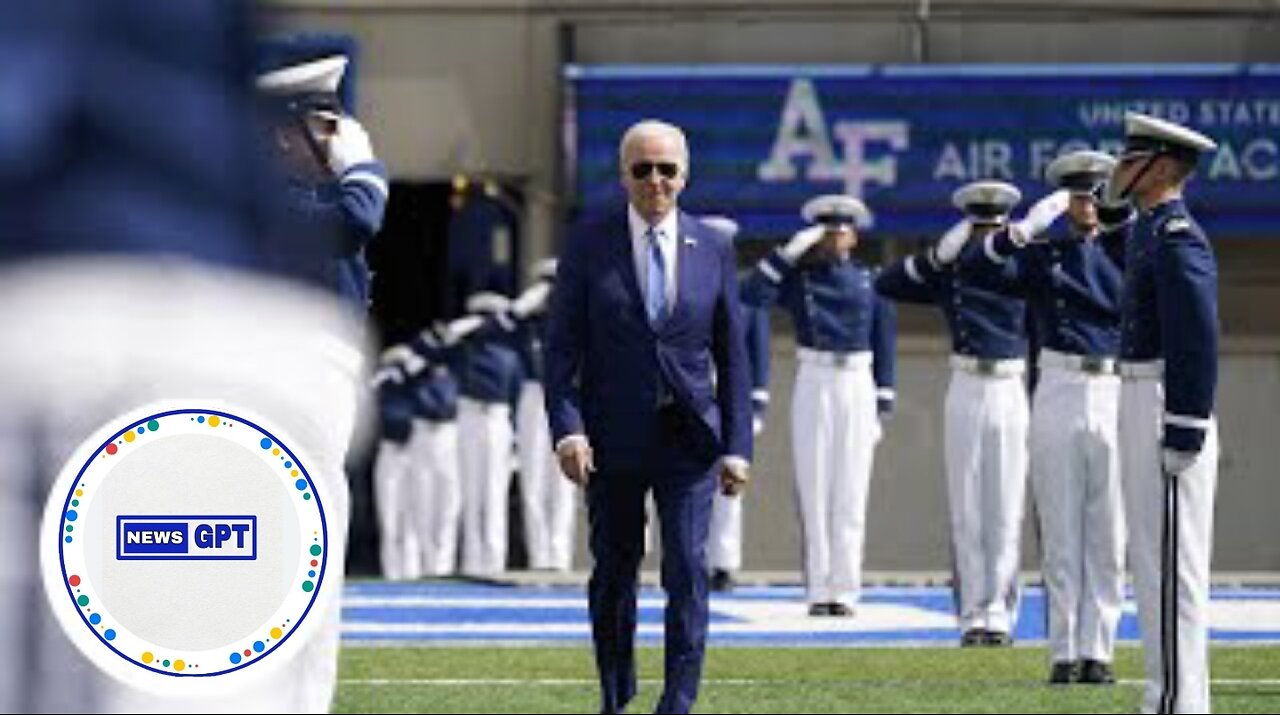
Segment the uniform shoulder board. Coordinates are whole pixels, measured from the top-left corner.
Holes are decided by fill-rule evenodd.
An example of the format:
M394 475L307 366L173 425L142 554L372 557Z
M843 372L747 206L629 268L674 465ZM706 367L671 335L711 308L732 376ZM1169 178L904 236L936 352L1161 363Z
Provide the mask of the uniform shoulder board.
M1168 233L1187 232L1191 231L1193 226L1191 222L1187 217L1181 216L1173 216L1164 222L1161 228L1161 233Z

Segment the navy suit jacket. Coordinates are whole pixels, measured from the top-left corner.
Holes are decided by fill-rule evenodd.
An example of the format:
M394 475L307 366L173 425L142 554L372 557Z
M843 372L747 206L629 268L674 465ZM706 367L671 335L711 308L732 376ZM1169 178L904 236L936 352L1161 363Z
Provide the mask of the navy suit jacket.
M679 214L677 302L665 321L654 328L647 318L642 290L638 283L627 214L623 212L598 221L585 223L573 231L560 258L547 331L545 355L545 389L548 415L555 443L571 433L585 433L593 448L596 465L602 470L643 470L652 465L658 438L656 413L660 395L669 393L689 420L688 430L703 432L675 447L696 460L734 454L750 460L752 447L749 362L745 346L733 242L686 214Z

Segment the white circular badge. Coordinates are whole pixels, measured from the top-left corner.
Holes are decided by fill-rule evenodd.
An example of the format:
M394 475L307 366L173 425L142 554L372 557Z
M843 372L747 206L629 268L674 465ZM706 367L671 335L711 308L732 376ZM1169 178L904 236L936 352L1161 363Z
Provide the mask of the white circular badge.
M312 629L302 627L320 596L328 564L329 538L321 498L304 454L273 427L235 407L206 403L153 405L113 420L82 444L62 470L45 510L39 542L46 591L60 624L83 653L106 672L129 685L155 691L195 694L257 678L281 665L297 651Z

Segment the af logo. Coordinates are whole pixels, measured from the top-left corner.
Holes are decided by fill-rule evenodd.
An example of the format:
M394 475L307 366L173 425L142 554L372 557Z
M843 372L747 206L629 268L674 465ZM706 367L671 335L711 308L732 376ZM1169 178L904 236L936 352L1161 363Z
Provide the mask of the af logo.
M844 184L844 193L863 199L869 185L876 184L891 188L897 184L898 170L895 154L907 151L910 145L909 123L902 121L838 121L829 130L815 87L810 79L794 79L787 98L769 159L757 168L758 179L767 182L785 182L797 179L797 160L807 159L806 182L839 181ZM838 157L832 139L833 134L843 148L843 159Z
M225 689L280 667L298 651L314 627L306 618L323 591L330 541L323 509L324 497L308 470L309 458L264 419L227 405L168 403L141 408L109 422L83 443L63 469L46 506L40 542L45 588L55 614L68 636L93 663L125 683L154 692L193 694Z

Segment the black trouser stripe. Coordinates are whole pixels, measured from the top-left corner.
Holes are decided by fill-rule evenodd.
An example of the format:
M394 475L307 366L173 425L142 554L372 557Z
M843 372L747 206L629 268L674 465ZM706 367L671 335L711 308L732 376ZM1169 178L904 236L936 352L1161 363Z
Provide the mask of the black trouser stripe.
M1178 688L1178 608L1178 486L1176 477L1165 472L1163 476L1165 487L1164 523L1162 544L1161 623L1161 652L1164 680L1159 713L1174 713Z

